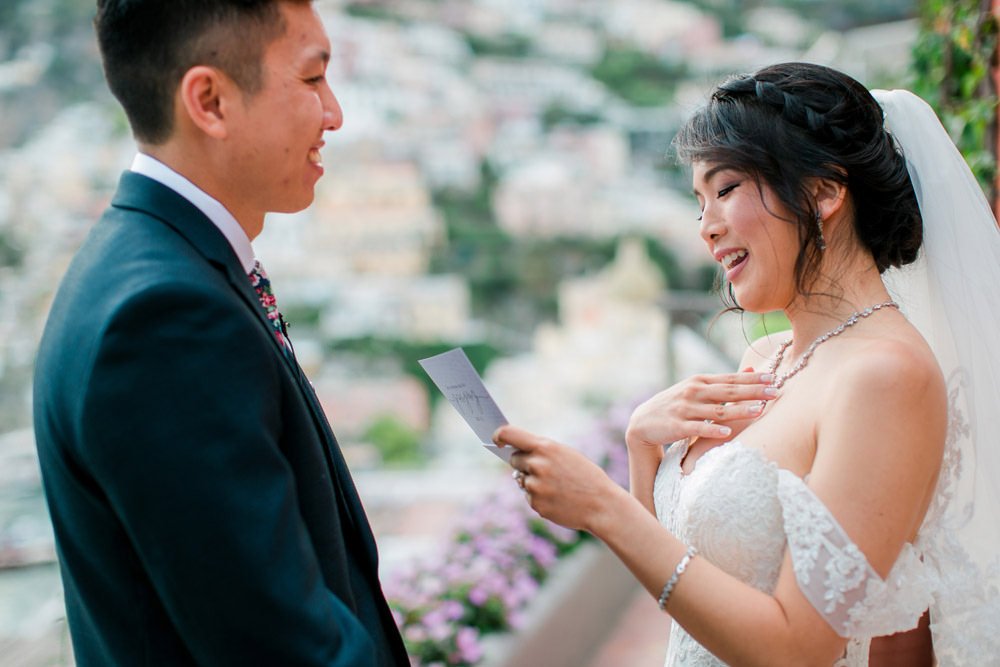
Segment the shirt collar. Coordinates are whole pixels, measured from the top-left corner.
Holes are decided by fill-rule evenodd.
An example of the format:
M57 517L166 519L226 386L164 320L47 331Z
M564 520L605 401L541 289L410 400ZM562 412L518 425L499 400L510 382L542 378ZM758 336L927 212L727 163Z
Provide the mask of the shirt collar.
M134 172L150 178L175 191L194 205L215 225L227 240L238 258L245 272L249 274L254 266L254 252L246 232L231 213L218 201L206 193L186 178L155 158L142 153L137 153L130 168Z

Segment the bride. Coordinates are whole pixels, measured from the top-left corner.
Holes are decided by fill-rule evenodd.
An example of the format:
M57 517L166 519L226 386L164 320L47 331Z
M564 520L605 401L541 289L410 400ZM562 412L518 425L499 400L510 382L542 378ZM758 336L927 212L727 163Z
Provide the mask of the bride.
M843 73L815 65L789 62L723 82L674 140L679 156L692 166L694 191L702 209L700 232L740 310L786 312L792 331L752 343L737 374L693 377L651 398L634 412L627 431L631 495L575 450L509 425L494 434L497 444L514 446L514 476L537 512L563 525L587 530L606 542L673 619L666 665L905 665L1000 665L999 447L988 445L1000 436L1000 353L995 323L1000 307L1000 235L982 193L930 108L909 92L871 92ZM934 656L925 625L917 626L929 608Z

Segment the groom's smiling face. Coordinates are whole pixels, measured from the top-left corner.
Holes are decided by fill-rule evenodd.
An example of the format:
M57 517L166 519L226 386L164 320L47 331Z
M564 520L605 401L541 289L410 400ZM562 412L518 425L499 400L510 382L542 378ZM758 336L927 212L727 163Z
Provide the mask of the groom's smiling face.
M285 32L266 47L262 64L263 85L259 91L236 99L231 109L231 132L228 141L233 154L232 164L239 169L239 206L246 207L254 213L299 211L313 201L315 184L324 172L320 156L324 132L338 129L343 122L342 111L326 79L326 71L331 51L330 43L319 17L309 2L281 2L281 12Z

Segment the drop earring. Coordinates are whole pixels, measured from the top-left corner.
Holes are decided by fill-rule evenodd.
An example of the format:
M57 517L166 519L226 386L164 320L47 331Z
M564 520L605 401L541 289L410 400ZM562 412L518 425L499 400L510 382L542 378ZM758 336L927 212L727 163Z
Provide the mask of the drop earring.
M820 251L825 251L827 246L823 232L823 223L820 212L816 210L815 215L815 219L818 233L817 240L817 246Z

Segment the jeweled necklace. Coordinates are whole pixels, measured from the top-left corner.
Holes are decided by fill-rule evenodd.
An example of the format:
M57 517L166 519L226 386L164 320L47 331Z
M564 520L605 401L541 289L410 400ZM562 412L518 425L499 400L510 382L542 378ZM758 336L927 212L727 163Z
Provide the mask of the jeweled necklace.
M818 346L839 335L847 329L881 309L890 307L899 309L899 305L894 301L890 300L885 302L879 303L852 314L842 323L837 327L821 335L812 342L792 369L781 375L776 375L776 371L782 362L785 351L793 343L791 339L781 344L770 368L770 373L774 378L769 386L779 390L787 381L803 369L808 363L815 350Z

